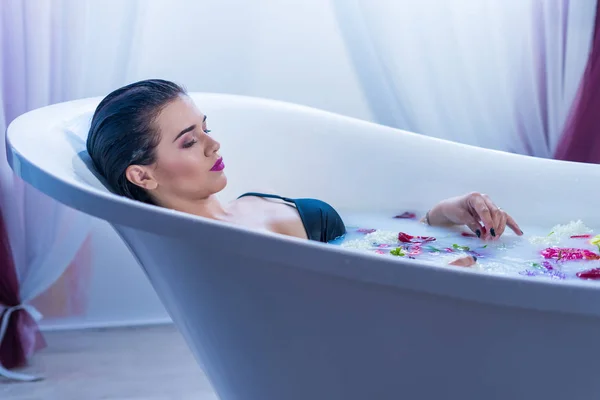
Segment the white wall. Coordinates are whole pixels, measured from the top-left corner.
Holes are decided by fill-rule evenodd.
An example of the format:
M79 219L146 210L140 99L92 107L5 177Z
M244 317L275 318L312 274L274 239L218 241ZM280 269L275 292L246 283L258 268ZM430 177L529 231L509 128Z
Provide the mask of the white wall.
M142 24L135 32L134 45L140 49L132 62L124 66L131 81L153 77L171 79L186 86L188 90L232 93L272 98L303 104L368 120L372 117L343 43L330 2L325 0L295 0L260 2L228 0L146 0L140 16ZM87 314L83 317L44 320L41 325L46 329L66 327L116 325L168 321L168 316L142 271L121 241L106 223L95 220L93 232L93 274ZM95 78L102 80L101 76L89 76L91 88ZM90 89L89 95L106 95Z

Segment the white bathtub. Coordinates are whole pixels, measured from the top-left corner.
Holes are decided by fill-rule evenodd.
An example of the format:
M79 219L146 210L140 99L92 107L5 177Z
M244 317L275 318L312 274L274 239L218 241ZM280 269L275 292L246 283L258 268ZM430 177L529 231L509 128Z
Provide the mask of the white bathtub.
M15 172L32 185L65 204L110 222L128 244L222 400L277 400L518 399L591 399L600 396L600 284L583 281L555 281L493 276L463 268L440 268L429 264L353 252L335 246L254 231L135 202L110 194L94 179L77 154L84 149L84 141L65 130L64 123L80 115L89 116L100 99L95 98L50 106L22 115L8 127L8 159ZM271 189L282 195L316 197L329 202L342 212L383 210L393 214L410 209L425 209L442 198L475 190L487 193L523 225L564 223L580 217L589 226L600 227L600 166L537 159L460 145L304 107L274 101L217 94L193 94L200 108L208 115L212 131L221 143L231 185L221 195L225 201L245 191ZM84 123L74 130L84 139L87 127Z

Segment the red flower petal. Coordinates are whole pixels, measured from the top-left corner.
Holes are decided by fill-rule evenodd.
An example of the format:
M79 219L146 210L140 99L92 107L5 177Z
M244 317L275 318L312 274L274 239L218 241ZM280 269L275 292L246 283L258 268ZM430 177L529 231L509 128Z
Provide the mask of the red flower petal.
M407 243L422 243L434 241L437 239L433 237L419 236L413 236L403 232L398 233L398 239L400 242Z
M600 268L595 268L589 270L583 271L576 273L577 277L584 279L589 279L596 280L600 279Z
M398 239L400 242L407 243L411 242L414 237L414 236L408 234L403 232L400 232L398 235Z

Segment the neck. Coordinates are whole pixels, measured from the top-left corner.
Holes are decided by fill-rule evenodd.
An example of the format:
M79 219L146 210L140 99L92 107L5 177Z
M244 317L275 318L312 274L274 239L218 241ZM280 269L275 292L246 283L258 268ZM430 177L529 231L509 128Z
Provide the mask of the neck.
M226 220L228 216L227 212L215 196L213 194L207 198L199 200L177 200L165 202L164 207L174 209L183 212L215 220Z

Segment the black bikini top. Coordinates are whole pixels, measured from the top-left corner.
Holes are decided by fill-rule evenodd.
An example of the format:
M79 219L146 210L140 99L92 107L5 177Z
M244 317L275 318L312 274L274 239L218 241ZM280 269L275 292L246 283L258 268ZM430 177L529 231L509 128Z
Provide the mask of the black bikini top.
M278 199L295 206L300 216L309 240L324 242L329 242L342 236L347 232L343 221L340 216L334 208L328 204L320 200L308 198L293 199L271 194L249 192L237 197L251 196Z

